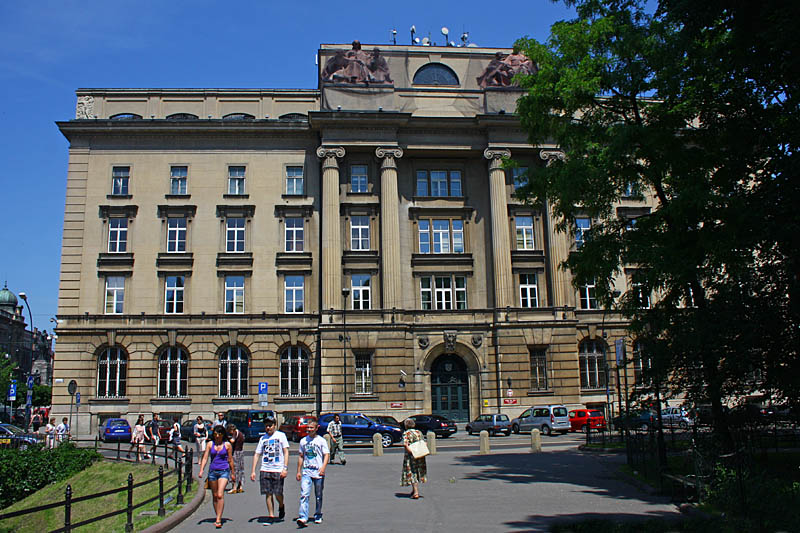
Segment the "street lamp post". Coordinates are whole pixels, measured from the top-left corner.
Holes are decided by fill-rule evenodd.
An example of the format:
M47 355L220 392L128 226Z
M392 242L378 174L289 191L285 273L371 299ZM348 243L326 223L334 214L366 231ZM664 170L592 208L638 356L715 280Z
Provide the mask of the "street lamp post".
M346 323L347 301L350 294L350 288L344 287L342 288L343 304L343 333L340 337L342 344L343 386L343 403L344 411L347 412L347 370L346 349L348 337L347 332Z
M28 376L32 375L32 369L36 339L35 338L34 325L32 315L27 296L25 292L20 292L19 297L24 301L27 308L30 320L31 340L31 347L28 360L29 364L27 368L27 372ZM26 404L25 414L26 432L30 422L30 409Z

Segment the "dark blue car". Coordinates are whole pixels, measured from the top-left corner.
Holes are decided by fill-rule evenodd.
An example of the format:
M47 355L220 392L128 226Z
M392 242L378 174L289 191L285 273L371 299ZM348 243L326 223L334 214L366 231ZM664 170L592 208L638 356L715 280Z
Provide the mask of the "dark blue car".
M383 448L388 447L402 439L402 429L396 425L390 424L382 424L361 413L339 413L342 426L342 433L344 440L355 441L371 441L374 434L378 432L381 436ZM319 420L319 428L318 433L323 436L327 431L327 426L333 419L334 413L322 414Z
M38 442L36 435L30 434L18 427L11 424L0 424L0 448L12 448L21 450L25 450L30 446L37 444Z
M99 427L99 439L105 442L116 441L130 442L132 434L131 426L126 419L120 418L109 418Z

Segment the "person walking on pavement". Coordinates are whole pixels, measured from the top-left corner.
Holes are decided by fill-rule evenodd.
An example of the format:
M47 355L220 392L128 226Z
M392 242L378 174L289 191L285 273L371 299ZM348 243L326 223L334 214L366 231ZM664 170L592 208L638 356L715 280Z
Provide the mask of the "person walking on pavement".
M133 429L131 439L132 446L136 446L137 461L141 455L145 460L150 458L148 454L144 443L147 438L144 422L144 415L139 415L136 423ZM126 456L130 459L130 453Z
M220 412L218 413L217 414L217 419L213 422L212 426L212 430L215 427L219 426L223 427L224 430L227 426L227 422L225 418L225 414L221 412Z
M47 448L52 450L55 446L55 434L56 426L55 424L56 420L54 417L49 419L49 423L47 425L45 429L46 437Z
M425 440L422 434L419 430L414 429L415 425L415 421L410 418L404 421L405 430L403 434L403 443L405 450L402 471L401 482L401 486L406 486L411 485L412 488L411 499L420 499L419 488L419 484L427 482L427 469L425 456L415 460L410 447L414 442Z
M285 516L284 497L284 480L288 475L289 455L289 444L285 434L280 431L276 430L276 420L270 417L265 420L266 434L261 436L254 454L250 479L255 482L256 476L256 466L260 463L260 493L266 497L268 516L266 524L270 524L274 522L283 520ZM273 495L279 506L277 520L275 517Z
M181 454L185 454L185 451L183 447L181 442L180 421L180 417L174 417L172 426L169 433L169 441Z
M202 454L204 452L206 443L208 436L208 431L202 416L197 416L196 423L193 427L193 434L194 434L197 452L197 462L199 465Z
M346 464L344 445L340 415L335 413L333 420L327 425L327 432L331 438L331 447L330 462L333 463L338 455L340 459L341 466Z
M71 437L70 428L67 417L62 418L62 423L57 426L55 431L58 445L59 445L66 441Z
M211 441L207 443L199 469L199 477L202 478L206 464L210 459L209 471L207 479L212 493L213 505L216 515L215 527L218 529L222 527L222 516L224 508L224 501L225 489L228 481L235 482L235 475L233 471L233 456L231 444L227 440L225 430L221 425L213 428Z
M229 494L244 492L243 486L244 466L243 451L245 439L243 433L237 429L235 424L231 423L227 425L229 442L231 443L233 451L234 470L236 477L236 485L231 487Z
M153 455L156 455L158 445L160 440L159 427L159 415L153 412L151 421L147 424L147 434L149 438L153 445Z
M308 423L308 435L300 441L298 463L296 479L301 482L299 510L299 515L296 521L299 527L306 527L308 520L310 491L313 483L316 500L314 520L317 524L322 523L322 512L324 481L325 471L330 459L330 453L326 440L317 434L318 424L315 420Z

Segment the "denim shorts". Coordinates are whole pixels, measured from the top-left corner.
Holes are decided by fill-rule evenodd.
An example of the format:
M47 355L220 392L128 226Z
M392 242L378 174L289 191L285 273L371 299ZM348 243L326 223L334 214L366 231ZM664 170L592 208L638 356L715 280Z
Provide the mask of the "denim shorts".
M231 475L230 469L226 469L222 470L209 470L208 481L212 482L222 478L230 479L230 473Z

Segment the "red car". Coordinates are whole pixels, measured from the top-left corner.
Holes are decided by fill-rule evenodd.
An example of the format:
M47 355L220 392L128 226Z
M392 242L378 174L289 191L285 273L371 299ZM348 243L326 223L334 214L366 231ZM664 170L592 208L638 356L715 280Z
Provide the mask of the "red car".
M602 412L598 410L580 409L569 411L570 431L582 431L585 433L591 430L603 430L606 426L606 421Z
M278 429L287 435L287 439L298 442L304 437L308 435L308 424L311 422L317 422L317 418L310 415L299 415L288 418Z

